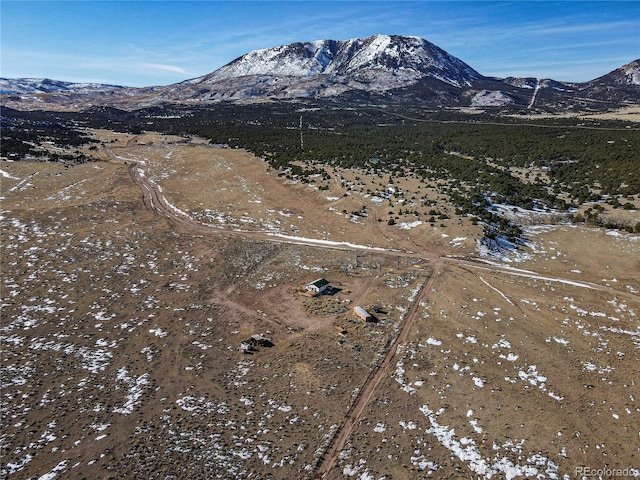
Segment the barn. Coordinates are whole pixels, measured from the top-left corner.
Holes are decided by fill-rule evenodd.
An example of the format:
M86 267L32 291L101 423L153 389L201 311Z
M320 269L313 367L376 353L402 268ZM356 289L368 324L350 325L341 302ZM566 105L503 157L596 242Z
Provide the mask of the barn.
M328 280L324 279L325 278L320 278L306 285L306 290L311 292L318 293L316 294L321 293L330 288L330 284L329 284Z

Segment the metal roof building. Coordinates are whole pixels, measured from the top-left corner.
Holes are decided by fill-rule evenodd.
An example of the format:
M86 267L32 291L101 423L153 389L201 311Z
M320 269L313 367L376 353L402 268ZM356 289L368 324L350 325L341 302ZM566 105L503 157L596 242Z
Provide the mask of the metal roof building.
M309 292L310 291L317 293L320 293L327 289L330 286L329 281L323 278L320 278L311 283L307 284L306 288Z

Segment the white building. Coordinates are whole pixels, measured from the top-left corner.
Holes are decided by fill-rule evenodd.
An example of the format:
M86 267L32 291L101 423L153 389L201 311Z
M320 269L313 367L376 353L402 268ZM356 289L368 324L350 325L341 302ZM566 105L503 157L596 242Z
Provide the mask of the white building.
M329 282L325 279L324 278L320 278L311 283L307 284L306 289L308 291L316 293L321 293L331 286L330 285Z

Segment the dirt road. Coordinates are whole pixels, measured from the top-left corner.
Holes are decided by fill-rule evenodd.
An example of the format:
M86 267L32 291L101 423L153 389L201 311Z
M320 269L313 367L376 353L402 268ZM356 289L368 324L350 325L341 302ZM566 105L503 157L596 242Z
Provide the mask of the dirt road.
M460 257L446 254L440 249L428 250L412 243L411 249L404 247L400 238L394 238L394 248L378 248L346 242L336 242L275 234L270 232L231 229L198 222L187 213L172 205L165 197L160 186L146 175L144 162L128 158L118 157L111 153L110 157L129 162L129 172L132 179L141 189L144 202L148 209L168 219L180 230L198 234L213 234L248 238L255 240L319 247L347 251L372 251L427 260L434 266L441 262L515 276L535 278L552 282L568 284L579 287L618 295L639 302L638 295L594 283L542 274L533 271L519 269L486 261L472 257ZM379 228L377 222L373 222L374 228Z
M387 376L390 367L396 355L398 346L405 341L418 314L421 303L433 288L442 272L444 267L443 262L438 262L434 265L434 270L422 286L406 316L404 323L397 337L388 348L383 360L373 369L362 388L358 397L351 407L328 449L318 463L312 478L317 479L325 478L335 464L341 451L349 438L354 428L358 423L363 412L381 381Z
M640 299L635 295L598 284L551 276L469 257L461 257L446 255L440 250L430 251L417 245L411 245L412 250L402 247L403 243L399 237L394 239L394 248L379 248L343 242L332 242L307 238L290 237L263 231L239 231L202 223L170 203L164 195L161 187L146 175L144 162L132 159L116 158L129 161L129 173L134 182L141 188L144 203L149 210L168 219L178 230L205 235L222 235L248 238L255 240L304 245L350 251L374 250L383 253L422 259L428 261L433 271L422 285L405 317L404 322L396 338L391 341L382 360L372 369L340 426L337 430L327 449L307 478L325 479L336 463L341 452L361 418L363 412L383 379L387 376L397 353L398 346L405 342L420 311L420 305L426 299L447 266L478 270L537 279L573 285L581 288L615 294L636 301ZM514 304L505 294L497 290L509 303ZM378 229L379 225L375 221L371 228ZM137 140L132 138L127 145ZM496 289L481 278L492 289Z
M144 168L144 163L134 159L126 159L121 156L117 159L129 161L129 173L134 182L141 188L144 203L147 208L157 214L166 217L180 230L200 234L214 234L241 237L257 240L318 247L349 251L372 251L391 254L416 257L415 252L409 250L397 248L379 248L347 242L336 242L281 235L268 232L239 230L224 228L198 222L189 215L171 204L164 195L160 186L151 180L146 174ZM425 257L429 259L438 259L437 255L427 257L423 254L419 257Z

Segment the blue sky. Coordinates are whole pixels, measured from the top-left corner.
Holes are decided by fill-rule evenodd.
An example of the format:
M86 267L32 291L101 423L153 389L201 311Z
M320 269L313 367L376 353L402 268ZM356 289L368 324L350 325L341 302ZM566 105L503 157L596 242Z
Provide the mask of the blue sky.
M593 79L640 57L640 1L456 1L340 1L328 2L304 1L283 2L267 1L40 1L0 0L0 77L46 77L65 81L96 82L133 86L166 85L209 73L249 51L291 43L329 38L340 40L382 33L423 37L459 58L484 75L545 77L566 81L585 81Z

